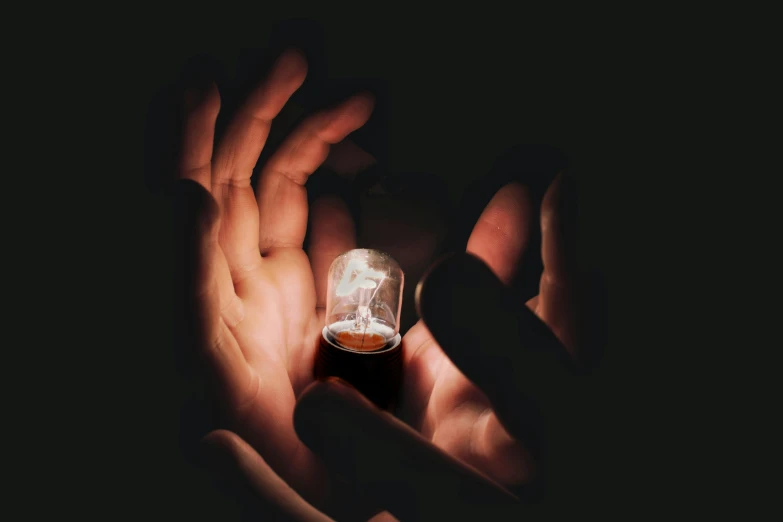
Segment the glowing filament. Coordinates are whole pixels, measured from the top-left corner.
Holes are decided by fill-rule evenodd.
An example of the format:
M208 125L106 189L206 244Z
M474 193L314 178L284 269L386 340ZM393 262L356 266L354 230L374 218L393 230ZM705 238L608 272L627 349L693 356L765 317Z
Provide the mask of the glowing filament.
M358 291L358 302L354 325L355 330L361 329L366 330L372 318L369 306L385 277L385 273L369 268L365 261L354 259L349 262L345 270L342 278L336 289L336 295L341 296L345 296ZM372 279L378 279L378 282Z

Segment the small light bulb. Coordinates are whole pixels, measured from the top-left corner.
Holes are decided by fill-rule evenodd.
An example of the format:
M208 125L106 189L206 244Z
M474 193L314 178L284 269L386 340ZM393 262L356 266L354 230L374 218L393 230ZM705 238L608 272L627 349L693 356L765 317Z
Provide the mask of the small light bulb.
M338 376L352 384L382 408L390 407L398 386L401 373L401 362L399 324L404 275L398 263L388 255L377 250L355 249L342 254L335 259L329 270L325 326L322 333L321 346L316 360L315 371L317 377Z

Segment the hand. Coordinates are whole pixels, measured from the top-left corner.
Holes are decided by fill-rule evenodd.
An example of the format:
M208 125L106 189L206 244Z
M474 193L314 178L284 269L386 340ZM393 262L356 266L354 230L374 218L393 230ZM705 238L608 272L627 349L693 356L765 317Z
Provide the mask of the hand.
M505 515L517 508L508 496L458 461L467 463L499 482L516 490L539 472L531 455L538 455L535 408L530 408L531 398L549 418L571 413L558 398L574 402L567 358L578 361L591 347L589 332L582 327L584 296L573 257L573 216L565 182L561 175L547 193L542 210L544 272L540 294L524 307L505 286L513 279L521 256L525 254L525 233L536 220L531 219L525 191L520 185L508 185L497 194L476 225L467 249L476 255L453 256L433 268L419 288L417 304L424 321L405 336L406 381L402 414L407 422L422 433L417 434L386 413L381 414L349 388L333 382L313 384L300 399L296 410L297 434L333 468L354 482L382 506L403 519L448 516L464 517L467 513ZM245 479L263 472L258 456L233 435L224 432L209 438L211 445L241 469Z
M564 172L557 176L544 196L539 221L527 188L516 182L505 186L492 198L474 227L466 249L471 256L457 256L434 268L425 278L417 292L417 307L422 318L403 338L404 376L399 416L437 446L508 487L526 484L536 475L533 454L541 452L534 431L533 406L522 408L532 400L547 400L541 394L554 388L556 395L566 391L550 383L541 383L541 378L559 378L558 365L585 359L592 348L589 331L583 326L589 307L575 256L576 229L574 192ZM527 250L528 239L540 222L544 271L540 279L539 294L523 305L521 297L512 293L524 256L538 254ZM513 405L516 421L503 418L506 403ZM539 351L562 362L535 359L535 367L530 366ZM518 413L525 409L527 417Z
M302 249L308 214L305 180L327 157L330 146L367 122L374 105L369 95L356 95L335 108L308 117L287 139L262 168L256 192L249 181L275 116L306 78L306 63L300 54L288 51L278 59L265 81L252 93L229 124L220 142L212 151L220 99L215 85L187 92L183 144L176 189L183 221L185 294L187 335L214 381L228 425L249 442L284 480L315 502L327 495L325 472L320 462L295 434L293 424L294 399L313 379L314 352L323 324L323 304L328 267L335 255L352 248L353 226L337 199L325 199L316 206L309 257Z

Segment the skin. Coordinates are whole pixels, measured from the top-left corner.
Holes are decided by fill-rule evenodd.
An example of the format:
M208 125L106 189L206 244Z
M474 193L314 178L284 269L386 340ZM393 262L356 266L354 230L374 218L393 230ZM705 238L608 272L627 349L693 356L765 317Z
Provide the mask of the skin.
M356 246L356 227L343 203L335 197L320 198L309 210L304 182L326 159L332 146L363 125L371 115L374 100L364 93L349 98L333 109L312 115L295 129L262 169L256 191L249 181L275 117L305 79L307 66L302 55L288 50L279 58L268 75L233 118L221 142L214 144L215 124L220 108L220 96L214 84L203 93L189 92L186 96L186 114L178 178L203 193L196 243L191 258L196 351L212 379L232 431L212 433L206 442L229 455L250 481L296 504L303 499L315 506L324 506L330 493L328 474L323 462L298 438L293 419L298 396L313 382L313 362L323 324L327 269L336 255ZM469 380L446 355L421 320L403 337L404 391L397 416L435 446L504 485L518 485L535 473L525 447L504 428L487 396ZM529 230L538 223L525 187L511 183L497 193L475 225L467 250L483 260L503 282L510 282L525 251ZM579 347L569 332L568 316L554 312L567 307L568 299L561 291L564 272L557 251L558 240L554 230L559 184L557 180L544 199L541 222L544 238L544 262L547 267L541 281L541 294L527 304L572 351ZM308 252L302 250L309 214L312 240ZM322 514L300 507L300 519L321 519Z

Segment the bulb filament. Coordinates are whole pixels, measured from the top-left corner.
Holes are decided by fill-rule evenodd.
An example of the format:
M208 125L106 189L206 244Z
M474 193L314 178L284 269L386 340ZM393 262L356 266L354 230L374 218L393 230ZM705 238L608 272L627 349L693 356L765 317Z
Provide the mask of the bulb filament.
M357 308L350 337L357 341L360 336L361 342L357 349L364 349L364 343L367 336L367 330L372 320L370 305L382 283L385 277L384 273L370 268L363 260L354 259L350 261L344 272L341 280L336 289L336 295L345 296L358 291L357 302ZM371 345L376 345L377 341L368 339ZM370 336L378 336L371 332Z

